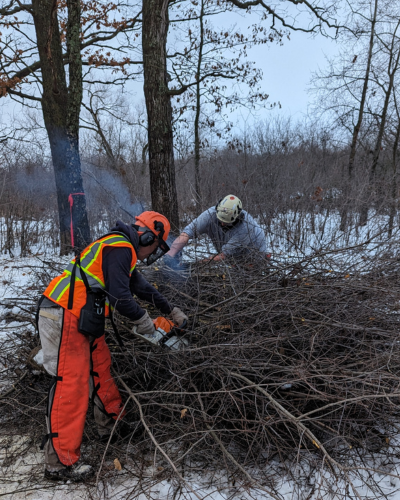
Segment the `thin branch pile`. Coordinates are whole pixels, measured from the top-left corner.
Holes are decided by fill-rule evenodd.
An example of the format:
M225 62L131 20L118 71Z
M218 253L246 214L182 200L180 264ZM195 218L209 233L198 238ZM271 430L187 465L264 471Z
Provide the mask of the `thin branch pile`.
M113 371L126 403L124 421L130 423L131 432L117 442L118 449L137 460L140 454L156 453L162 466L160 474L173 475L185 483L185 471L227 469L229 477L241 478L243 483L265 489L275 498L280 497L278 484L284 475L295 479L296 466L301 468L304 480L314 469L330 471L336 483L342 479L360 497L353 479L397 460L396 446L400 413L400 359L398 338L400 305L400 288L397 278L398 261L386 259L370 261L356 273L343 268L334 270L325 256L314 256L294 265L264 261L250 265L229 263L193 265L190 271L175 272L164 266L143 269L144 276L189 315L189 326L185 336L191 343L182 351L153 348L129 334L130 324L121 317L116 319L125 344L124 350L118 346L111 329L106 334L113 357ZM41 424L47 377L26 366L21 368L25 379L14 392L0 394L3 416L12 415ZM20 360L38 341L33 336L19 346ZM87 454L98 464L99 448L95 447ZM89 442L96 439L92 425L86 435ZM13 363L3 350L2 362ZM157 316L157 311L149 307L151 317ZM37 423L31 434L38 437Z

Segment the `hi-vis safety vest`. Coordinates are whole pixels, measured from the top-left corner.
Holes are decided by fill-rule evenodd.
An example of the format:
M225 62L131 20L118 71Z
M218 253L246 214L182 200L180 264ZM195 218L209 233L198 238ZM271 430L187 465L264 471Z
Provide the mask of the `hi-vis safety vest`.
M120 233L112 233L95 241L83 250L80 257L80 266L76 267L73 307L70 312L79 318L81 308L86 304L86 290L81 273L82 268L88 280L90 288L99 290L105 290L105 281L102 269L103 253L104 248L109 247L126 247L131 249L132 253L132 258L130 268L130 276L133 271L137 262L137 256L132 244L124 234ZM53 279L47 288L44 293L46 297L65 309L68 309L68 302L71 279L71 275L75 261L75 257L61 275ZM106 315L108 315L108 308L106 303Z

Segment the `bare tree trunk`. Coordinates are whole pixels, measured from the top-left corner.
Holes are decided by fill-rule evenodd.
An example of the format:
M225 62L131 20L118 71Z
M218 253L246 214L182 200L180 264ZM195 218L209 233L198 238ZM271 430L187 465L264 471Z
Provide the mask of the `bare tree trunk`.
M394 225L394 221L397 211L397 163L396 152L393 147L392 171L391 196L391 202L389 218L388 229L388 235L390 239L393 233ZM400 131L400 125L397 130L396 139L395 143L397 148L398 147Z
M375 32L375 28L377 16L378 0L375 0L373 17L371 24L371 30L369 46L367 63L359 109L357 122L354 127L351 146L349 159L348 170L350 182L353 178L354 172L354 163L359 132L362 124L363 117L370 75L372 57L373 51Z
M391 239L393 232L394 225L394 221L397 211L397 154L400 138L400 113L397 102L396 94L394 91L394 100L397 117L398 121L392 151L392 171L391 194L391 205L389 218L389 222L388 235Z
M142 23L142 36L144 79L144 90L148 120L149 165L152 203L153 209L165 215L171 223L173 230L177 232L179 228L179 220L177 196L175 178L175 170L173 148L172 109L167 80L166 45L169 24L168 11L169 0L143 0Z
M377 18L378 0L375 0L374 7L373 18L372 16L370 39L368 52L367 65L365 73L362 92L358 114L357 122L354 126L348 166L348 184L345 183L343 205L341 209L341 217L340 230L344 231L347 227L348 211L351 206L350 199L352 195L352 183L354 175L354 164L356 153L358 138L362 123L370 75L375 33L375 27ZM368 212L368 205L367 203L366 211Z
M390 47L386 47L390 53L387 71L389 78L388 86L385 92L385 99L382 110L381 116L381 120L379 124L378 134L375 145L372 157L372 163L369 175L369 191L374 192L374 185L376 181L376 170L378 163L382 145L382 140L386 125L386 122L390 99L394 88L394 81L396 73L399 67L400 55L400 50L397 43L397 31L400 26L400 21L396 24L396 28L393 33L392 40ZM368 218L368 203L365 203L361 210L360 217L360 225L365 225Z
M393 34L390 50L390 54L387 72L389 77L388 87L385 92L385 99L381 115L381 120L379 126L378 133L373 153L373 158L369 176L369 184L370 190L372 193L376 178L376 170L380 155L383 137L385 129L389 104L393 89L395 76L399 66L400 56L400 50L397 46L397 38L396 34L400 25L400 21L399 21ZM360 225L365 225L367 221L368 209L368 204L364 204L360 214ZM395 55L395 51L397 50L396 58Z
M378 135L376 143L373 154L373 159L370 174L370 181L373 181L376 173L376 169L378 162L380 154L383 136L385 128L389 104L391 96L394 86L394 79L399 65L400 55L400 49L398 49L395 62L392 71L391 68L394 54L393 53L394 48L392 44L392 49L389 61L388 69L389 81L388 87L385 93L385 98ZM393 41L394 43L394 36Z
M200 32L199 49L196 80L197 78L196 89L196 110L194 126L195 145L195 180L196 204L197 212L201 213L201 187L200 164L200 141L199 126L201 107L201 93L200 78L202 61L204 40L204 0L201 0L200 25Z
M43 116L49 139L55 176L60 226L60 254L68 253L73 246L77 249L83 248L90 240L90 236L82 178L79 151L79 116L82 97L82 71L80 51L80 0L67 0L68 11L67 44L69 60L69 70L70 86L67 86L57 14L57 0L33 0L32 7L42 73L43 92L42 103ZM73 233L71 236L71 212L73 219ZM73 206L69 205L72 198Z

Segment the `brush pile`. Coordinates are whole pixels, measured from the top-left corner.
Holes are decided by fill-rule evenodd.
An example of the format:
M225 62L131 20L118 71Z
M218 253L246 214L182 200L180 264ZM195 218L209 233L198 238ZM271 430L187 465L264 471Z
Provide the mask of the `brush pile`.
M188 471L225 469L230 477L244 484L266 490L275 498L279 498L279 481L283 475L308 481L312 470L323 469L329 472L337 485L342 481L357 495L357 484L366 482L372 471L396 463L400 400L400 287L397 260L389 256L371 259L356 251L351 261L343 262L336 254L315 255L295 264L272 261L237 263L199 264L177 273L164 266L143 269L144 276L190 317L186 337L190 342L189 347L178 352L158 349L142 343L129 334L129 324L121 317L116 318L126 349L120 350L110 328L106 338L112 352L114 373L126 403L125 420L132 423L132 433L116 443L128 456L133 446L138 471L140 452L157 454L162 465L159 475L173 475L183 482ZM18 419L26 424L35 440L43 429L44 400L48 378L22 366L23 381L9 394L0 395L1 413L8 429ZM38 340L29 336L18 340L19 365ZM2 345L1 361L12 366L11 343ZM97 446L87 452L98 465ZM86 439L94 440L94 433L88 425ZM318 485L311 481L307 491L311 494ZM157 317L157 311L149 308L150 316Z

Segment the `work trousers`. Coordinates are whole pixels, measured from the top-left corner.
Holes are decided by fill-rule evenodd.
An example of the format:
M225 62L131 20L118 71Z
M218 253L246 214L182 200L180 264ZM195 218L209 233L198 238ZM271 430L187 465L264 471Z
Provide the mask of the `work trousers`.
M47 440L44 447L46 469L52 471L74 464L79 458L84 426L90 395L94 403L94 416L100 436L109 435L116 419L121 418L122 401L117 387L111 375L111 356L104 335L98 339L91 339L78 332L78 319L69 311L57 306L40 308L38 326L43 352L43 366L53 379L49 392L46 418L47 426Z

